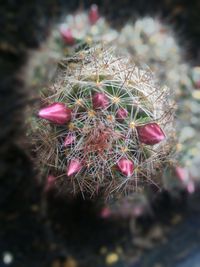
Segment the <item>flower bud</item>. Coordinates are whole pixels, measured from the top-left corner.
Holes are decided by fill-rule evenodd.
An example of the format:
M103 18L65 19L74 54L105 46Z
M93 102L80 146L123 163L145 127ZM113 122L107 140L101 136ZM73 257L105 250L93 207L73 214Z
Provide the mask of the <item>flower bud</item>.
M117 166L121 173L126 176L129 177L133 174L134 168L134 163L130 160L125 158L121 158L117 163Z
M161 128L160 127L157 123L151 123L141 126L137 126L137 131L140 142L149 145L153 145L158 143L165 139L165 135Z
M48 177L47 177L44 189L45 192L49 192L50 191L54 188L56 179L56 177L52 175L48 175Z
M176 166L175 171L176 176L177 176L182 183L186 188L189 194L190 192L190 194L194 193L195 189L195 185L193 179L192 181L192 177L191 177L188 169L180 166Z
M70 162L68 167L67 168L67 176L69 176L73 175L77 173L81 170L83 166L80 160L76 158L74 160L73 158Z
M66 147L72 144L72 142L73 144L76 138L75 134L71 133L69 133L66 137L64 141L64 146Z
M71 46L74 45L75 41L75 37L74 39L71 29L66 28L62 27L61 26L60 32L63 39L66 44Z
M106 219L110 217L111 217L111 211L108 207L104 207L100 212L100 216L101 218Z
M67 108L63 103L56 102L44 108L40 109L39 114L38 112L39 117L50 121L51 122L58 124L64 124L70 121L71 117L71 109Z
M200 80L197 80L194 85L195 87L195 89L200 89Z
M95 24L98 20L100 16L99 15L98 6L95 4L93 4L90 8L88 16L90 24L93 24L91 25Z
M128 115L128 111L127 110L123 108L119 108L116 113L116 119L119 121L123 121Z
M109 100L107 96L103 93L99 93L97 92L93 95L92 100L92 101L94 109L101 109L99 108L106 109L109 105Z
M189 178L189 173L187 169L183 167L179 166L176 166L175 171L176 175L183 183L188 182Z

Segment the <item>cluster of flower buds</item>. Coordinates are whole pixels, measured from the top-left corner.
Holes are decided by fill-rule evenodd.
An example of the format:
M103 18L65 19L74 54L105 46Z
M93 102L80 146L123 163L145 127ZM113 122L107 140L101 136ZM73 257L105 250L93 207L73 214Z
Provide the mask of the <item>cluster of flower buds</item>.
M171 107L167 100L167 88L157 88L151 74L131 64L127 57L117 57L113 51L99 47L95 47L87 51L81 52L75 56L76 60L70 64L66 65L66 69L58 79L57 83L49 89L49 97L44 99L45 105L40 110L38 114L40 118L39 123L43 125L42 132L48 140L45 140L46 147L41 147L46 150L46 156L42 153L42 162L49 167L48 173L58 177L67 184L67 190L75 193L79 192L92 195L100 192L109 195L115 192L135 191L146 183L157 183L155 173L162 165L165 156L169 151L165 149L170 136L172 116ZM56 140L54 148L54 140Z

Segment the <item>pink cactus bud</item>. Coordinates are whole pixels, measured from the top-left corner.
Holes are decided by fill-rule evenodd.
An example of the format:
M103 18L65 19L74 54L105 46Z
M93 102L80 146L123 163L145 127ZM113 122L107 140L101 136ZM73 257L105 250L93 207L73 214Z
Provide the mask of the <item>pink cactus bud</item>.
M47 177L44 189L45 192L48 192L53 189L55 185L56 177L52 175L48 175L48 177Z
M50 121L51 122L62 125L70 121L71 117L71 109L67 108L63 103L56 102L46 107L41 109L38 114L40 118L42 118Z
M69 133L66 137L64 141L64 146L66 147L72 144L72 142L73 144L76 138L75 134L71 133Z
M182 183L186 188L189 194L190 192L190 194L194 193L195 189L195 185L193 179L192 181L192 177L191 177L188 169L183 167L178 166L175 168L175 172L178 178L179 178Z
M100 16L99 17L99 13L98 6L95 4L93 4L90 8L88 16L90 24L92 24L92 25L96 23L98 20Z
M103 93L99 93L97 92L93 95L92 100L92 101L94 109L101 109L99 108L106 109L109 105L109 100L107 96Z
M104 207L100 212L100 216L101 218L106 219L110 217L111 216L111 212L109 208L108 207Z
M128 115L128 111L127 110L123 108L119 108L116 113L116 117L118 121L123 121Z
M132 214L136 217L140 217L144 212L144 208L141 206L135 206L132 210Z
M71 160L67 169L67 176L69 176L73 175L77 173L81 170L83 166L80 160L76 158Z
M175 168L175 172L180 181L184 183L188 183L189 179L189 173L187 169L183 167L178 166Z
M125 158L121 158L117 163L117 166L121 173L126 176L129 177L133 174L134 168L134 163L130 160Z
M200 80L198 80L197 82L196 80L195 87L196 89L200 89Z
M141 142L148 145L153 145L158 143L165 139L165 135L161 128L160 127L157 123L151 123L141 126L137 126L137 131L140 142Z
M187 190L189 194L193 194L195 191L195 186L193 181L190 181L187 186Z
M74 39L71 29L65 28L66 27L61 27L60 32L63 39L66 44L71 46L74 45L75 41L75 37Z

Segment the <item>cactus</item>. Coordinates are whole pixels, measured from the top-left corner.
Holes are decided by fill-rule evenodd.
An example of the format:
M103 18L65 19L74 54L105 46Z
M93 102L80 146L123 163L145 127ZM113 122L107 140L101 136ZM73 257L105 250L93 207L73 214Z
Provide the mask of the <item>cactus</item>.
M49 34L48 38L39 51L35 52L29 52L30 56L27 69L26 70L26 82L28 86L33 88L34 94L36 88L41 88L47 85L54 77L56 69L57 64L63 57L72 55L73 56L75 52L91 46L99 42L111 43L118 38L118 31L112 28L106 20L104 16L100 15L98 10L98 6L94 4L89 7L91 8L87 11L82 9L77 10L75 13L69 13L64 16L60 23L55 25L51 30Z
M178 43L173 32L172 28L167 25L162 23L158 18L148 17L138 18L134 24L131 22L127 22L121 31L119 35L118 40L119 45L125 49L128 49L134 56L135 60L137 60L138 64L146 64L150 67L153 72L155 72L161 84L164 82L174 92L174 96L180 98L180 96L183 92L183 88L186 94L187 88L191 88L191 82L188 76L189 68L189 64L183 61L183 52Z
M73 53L75 49L78 49L78 47L90 45L100 41L106 42L110 42L114 40L118 36L118 32L110 27L106 21L104 17L100 16L97 4L92 4L88 12L84 11L78 11L74 14L68 14L60 26L60 35L63 42L63 45L68 47L68 52Z
M174 98L177 104L176 117L177 115L176 125L177 139L176 150L176 154L173 161L174 166L163 175L163 182L167 190L171 192L183 188L190 193L194 191L195 185L199 180L198 168L200 161L199 156L199 117L200 111L199 106L200 94L198 89L200 88L200 70L199 66L192 67L188 59L184 59L185 52L176 39L175 33L170 25L164 24L157 18L149 17L145 17L136 19L134 24L130 21L125 24L120 33L118 39L118 45L131 52L135 59L140 65L147 64L153 72L155 72L160 84L165 83L172 90Z
M114 194L128 194L132 192L140 192L144 189L146 184L152 184L159 188L162 182L159 178L159 172L168 161L171 147L174 136L173 127L173 108L168 96L170 90L166 87L158 87L153 76L149 71L138 68L128 56L117 55L116 50L99 46L80 52L73 57L63 60L60 64L61 68L55 84L46 90L47 94L42 100L43 104L38 114L37 127L37 142L41 145L37 145L37 152L40 166L45 166L46 172L56 178L56 183L70 194L82 193L83 196L93 196L100 194L110 197Z

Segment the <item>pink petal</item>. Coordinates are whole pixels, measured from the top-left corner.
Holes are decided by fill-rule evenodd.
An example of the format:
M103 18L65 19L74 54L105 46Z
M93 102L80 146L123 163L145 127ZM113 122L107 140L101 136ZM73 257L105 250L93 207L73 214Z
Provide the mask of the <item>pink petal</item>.
M133 174L134 168L134 163L130 160L125 158L121 158L117 163L117 166L121 173L126 176L129 177Z
M95 24L98 20L100 16L99 15L98 6L95 4L93 4L90 9L89 12L88 16L90 24Z
M50 121L51 122L58 124L64 124L70 121L71 117L71 109L67 108L63 103L56 102L46 107L41 109L38 114L40 118L42 118Z
M150 123L142 126L138 126L137 129L137 131L140 142L149 145L153 145L158 143L165 139L165 135L161 128L160 127L157 123Z
M102 108L103 109L107 108L109 105L109 100L107 96L103 93L95 93L92 98L93 107L96 109Z
M72 144L72 142L73 144L76 138L75 134L71 133L72 134L68 134L65 139L64 142L64 146L66 147Z
M127 110L123 108L119 108L116 113L116 117L118 121L123 121L128 115L128 111Z
M66 28L62 27L61 26L60 32L62 37L64 41L67 45L74 45L75 41L75 40L72 33L71 29Z
M77 173L81 170L83 166L80 160L78 159L72 159L69 164L69 165L67 169L67 176L69 176L73 175Z

